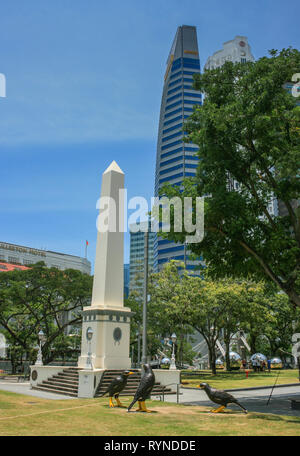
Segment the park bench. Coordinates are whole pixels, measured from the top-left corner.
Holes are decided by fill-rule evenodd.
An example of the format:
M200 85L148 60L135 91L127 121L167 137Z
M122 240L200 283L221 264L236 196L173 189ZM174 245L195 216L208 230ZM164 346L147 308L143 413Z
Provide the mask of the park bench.
M3 370L1 371L0 372L0 381L2 380L17 381L17 382L29 380L30 378L30 372L26 371L24 373L16 374L11 374L10 371L7 371Z
M290 398L291 404L291 408L295 410L300 410L300 397L296 398Z

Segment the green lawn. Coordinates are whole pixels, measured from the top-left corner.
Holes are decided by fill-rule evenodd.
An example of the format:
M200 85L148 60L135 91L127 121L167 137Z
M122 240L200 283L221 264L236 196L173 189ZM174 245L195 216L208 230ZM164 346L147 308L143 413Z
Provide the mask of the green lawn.
M195 387L199 385L199 383L204 382L208 383L212 386L221 389L227 389L242 388L264 386L273 386L278 375L278 378L276 384L281 385L279 384L299 383L299 371L295 369L293 370L285 370L257 373L250 371L248 378L246 378L245 372L232 373L228 372L221 372L216 375L212 375L211 372L204 373L202 370L201 375L192 378L184 377L184 372L182 375L183 386L190 387Z
M120 408L108 409L108 398L94 399L54 400L46 400L30 396L26 396L8 392L0 391L0 436L76 436L90 436L94 435L109 436L213 436L221 435L244 436L271 436L275 435L288 436L300 435L300 418L268 414L250 413L246 415L242 412L229 410L217 414L211 413L211 407L186 406L175 404L169 404L156 401L147 401L147 405L154 413L129 413L124 409ZM121 400L127 407L132 398L126 396Z

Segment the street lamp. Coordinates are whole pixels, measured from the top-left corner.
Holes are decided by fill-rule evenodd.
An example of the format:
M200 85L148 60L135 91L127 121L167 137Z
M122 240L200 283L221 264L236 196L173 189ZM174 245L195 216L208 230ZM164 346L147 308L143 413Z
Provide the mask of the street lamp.
M141 346L140 342L141 342L140 338L141 334L140 327L139 325L137 332L136 330L137 342L137 366L139 367L141 359L140 354L141 354L140 351L141 353L140 347L141 349L140 344Z
M91 348L91 342L93 335L93 331L91 327L88 327L86 331L86 337L88 344L88 351L86 365L86 369L93 369L91 355L92 357Z
M39 342L39 348L37 358L35 365L38 366L43 366L42 355L42 343L44 343L46 339L43 331L41 329L38 334Z
M148 290L148 242L149 238L148 234L148 225L147 229L144 233L144 273L143 296L143 327L142 340L143 344L142 349L142 362L144 365L147 361L147 312Z
M173 345L172 354L171 363L169 369L172 370L176 370L175 355L175 345L177 338L176 334L174 332L171 336L171 338Z
M168 345L169 341L169 339L170 338L166 337L164 339L164 345Z

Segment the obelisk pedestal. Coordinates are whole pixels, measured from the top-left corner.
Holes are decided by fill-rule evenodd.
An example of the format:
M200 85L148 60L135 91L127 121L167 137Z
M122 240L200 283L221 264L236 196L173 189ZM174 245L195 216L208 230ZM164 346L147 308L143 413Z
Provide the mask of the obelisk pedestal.
M94 274L93 290L91 306L83 308L81 354L77 366L84 369L129 369L132 361L129 357L130 337L130 319L132 315L130 309L124 306L123 296L124 282L124 263L123 259L124 251L124 202L122 198L124 186L124 174L114 160L103 174L100 203L100 213L97 226L98 230ZM106 230L102 223L106 217ZM88 340L88 333L92 333L92 338Z

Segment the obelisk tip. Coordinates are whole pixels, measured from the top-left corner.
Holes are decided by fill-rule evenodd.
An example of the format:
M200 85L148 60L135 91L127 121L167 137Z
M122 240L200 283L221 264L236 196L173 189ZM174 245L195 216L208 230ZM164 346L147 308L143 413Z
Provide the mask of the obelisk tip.
M124 174L120 167L119 166L116 162L116 161L113 160L109 166L104 172L103 174L105 174L109 172L114 171L119 173Z

